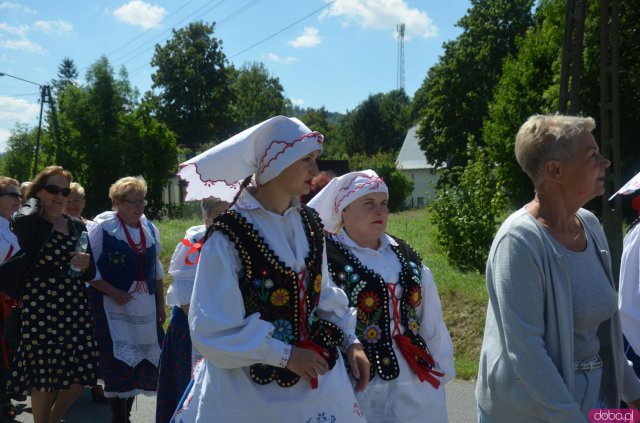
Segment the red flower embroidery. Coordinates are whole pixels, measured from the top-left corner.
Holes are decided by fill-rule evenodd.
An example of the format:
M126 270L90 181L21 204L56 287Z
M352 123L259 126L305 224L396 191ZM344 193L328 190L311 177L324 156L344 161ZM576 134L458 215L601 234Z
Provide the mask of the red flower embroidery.
M369 313L373 312L377 310L380 304L380 300L378 296L373 292L364 292L361 298L359 304L359 308L365 312Z

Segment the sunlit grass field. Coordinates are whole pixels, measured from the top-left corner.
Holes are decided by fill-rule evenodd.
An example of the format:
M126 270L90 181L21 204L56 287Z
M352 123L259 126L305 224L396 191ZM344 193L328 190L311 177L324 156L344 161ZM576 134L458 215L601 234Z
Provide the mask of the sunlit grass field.
M435 241L435 231L426 210L415 210L390 215L388 232L405 240L421 254L425 265L432 271L438 287L442 303L444 318L454 343L457 379L476 379L478 360L484 325L487 297L483 276L476 272L461 272L448 263L446 255ZM167 219L156 223L160 231L162 243L162 261L167 271L172 252L182 238L187 228L201 223L199 219L173 220ZM164 282L166 291L171 280L168 273Z

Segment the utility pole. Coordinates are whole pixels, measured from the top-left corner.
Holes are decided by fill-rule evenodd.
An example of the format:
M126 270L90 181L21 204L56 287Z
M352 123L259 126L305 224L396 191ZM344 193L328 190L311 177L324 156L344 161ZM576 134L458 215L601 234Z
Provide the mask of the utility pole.
M403 23L398 25L397 24L398 44L398 48L397 71L397 89L401 89L404 90L405 86L405 81L404 58L404 46L405 24Z
M40 104L39 119L34 156L34 161L32 171L32 177L35 177L37 173L39 158L40 143L42 130L42 120L44 104L46 102L50 103L50 108L54 125L54 136L56 140L56 159L58 164L61 164L62 153L56 112L51 93L51 87L48 85L44 85L12 75L0 72L0 77L5 76L26 82L38 86L40 90Z

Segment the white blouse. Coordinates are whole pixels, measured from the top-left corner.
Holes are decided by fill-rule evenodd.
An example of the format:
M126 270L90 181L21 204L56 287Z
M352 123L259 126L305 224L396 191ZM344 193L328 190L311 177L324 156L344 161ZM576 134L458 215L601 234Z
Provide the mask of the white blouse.
M194 376L195 382L185 408L179 412L177 420L195 421L255 422L270 421L286 422L315 421L320 415L337 417L337 421L365 421L356 400L341 356L332 370L318 378L318 389L312 390L308 382L301 380L293 387L282 388L274 381L266 385L258 385L250 377L249 366L261 363L284 368L291 352L291 346L273 337L274 324L260 318L259 312L246 316L243 299L238 282L241 263L234 246L225 235L217 230L203 246L198 265L190 308L189 320L192 342L205 359L199 372ZM298 273L306 267L304 259L308 251L308 243L298 206L292 206L280 215L267 210L245 189L234 207L262 236L281 261ZM355 342L355 309L348 307L348 300L345 293L334 285L329 276L326 262L323 261L323 278L317 315L336 324L345 332L344 349Z
M421 382L409 366L394 341L393 346L397 356L400 372L399 377L388 382L376 374L365 391L356 394L368 422L447 422L447 411L444 385L453 379L455 374L453 347L450 335L443 320L441 305L436 285L430 270L422 265L422 306L417 310L420 321L420 334L425 341L436 363L435 369L445 373L438 390L427 382ZM387 234L382 234L380 247L376 250L359 246L342 230L336 236L337 240L351 252L363 265L379 274L386 283L395 285L395 298L402 298L402 287L397 285L401 269L401 262L390 247L398 243ZM390 334L394 329L393 315L394 306L390 298L389 308L390 318ZM401 334L406 328L400 323Z
M623 242L623 251L621 259L618 302L622 330L624 335L636 354L640 356L640 225L636 224L626 235Z
M18 252L20 248L16 235L11 231L10 226L10 222L5 218L0 216L0 263L9 258Z
M107 211L98 215L88 227L89 241L92 249L94 260L97 265L102 253L103 235L103 230L105 230L112 236L121 241L127 242L126 235L122 226L114 211ZM147 218L143 215L140 219L141 227L144 232L147 248L155 244L156 246L156 280L164 278L164 270L160 261L161 243L160 235L156 226L152 222L153 234L150 231ZM140 242L140 233L138 229L127 225L130 236L134 243ZM94 280L98 280L102 279L100 272L96 266L96 275Z
M192 248L179 241L174 251L170 263L168 272L173 278L166 295L166 304L170 306L176 306L185 305L190 303L197 266L196 261L201 251L197 250L188 255ZM193 244L201 240L206 234L206 225L199 225L188 228L186 232L184 238Z

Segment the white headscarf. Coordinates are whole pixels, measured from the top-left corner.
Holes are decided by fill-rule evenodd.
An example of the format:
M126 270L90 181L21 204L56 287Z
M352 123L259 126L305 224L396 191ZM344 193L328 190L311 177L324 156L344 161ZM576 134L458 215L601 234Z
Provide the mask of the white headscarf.
M615 196L619 194L621 195L625 195L633 193L640 189L640 172L628 181L617 191L609 198L610 202Z
M178 176L188 183L185 201L198 200L214 196L226 201L231 201L245 178L254 174L258 185L264 184L276 177L285 169L296 161L316 150L322 151L323 135L318 132L313 132L298 119L281 116L276 116L247 129L201 154L179 165Z
M309 201L307 205L317 210L324 226L325 230L332 233L336 233L340 228L342 224L342 212L349 204L367 194L378 192L382 192L388 195L388 187L380 177L372 170L364 170L349 173L333 179L315 196Z

